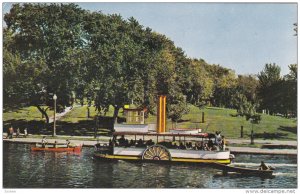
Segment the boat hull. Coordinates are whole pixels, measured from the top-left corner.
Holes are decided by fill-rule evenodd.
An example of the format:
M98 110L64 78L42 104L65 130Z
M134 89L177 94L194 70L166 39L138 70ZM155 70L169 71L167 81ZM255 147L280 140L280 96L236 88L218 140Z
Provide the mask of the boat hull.
M104 154L94 153L94 157L103 160L120 160L131 161L150 162L155 162L174 163L211 163L230 164L232 160L228 159L204 159L186 158L173 158L172 156L171 160L144 160L139 156L120 155L114 155Z
M31 151L40 151L55 152L81 152L82 148L82 146L78 146L74 147L57 147L59 148L51 147L44 147L46 148L40 147L31 147Z
M165 153L169 157L161 158L153 155L153 158L145 157L145 152L150 148L133 148L115 147L112 153L107 153L100 152L94 151L94 157L104 160L125 160L132 161L155 162L161 162L184 163L213 163L230 164L231 162L230 155L230 151L214 151L192 150L168 149L167 148ZM158 150L149 150L152 152L162 152L163 146L158 146L161 148ZM149 151L148 154L151 155Z

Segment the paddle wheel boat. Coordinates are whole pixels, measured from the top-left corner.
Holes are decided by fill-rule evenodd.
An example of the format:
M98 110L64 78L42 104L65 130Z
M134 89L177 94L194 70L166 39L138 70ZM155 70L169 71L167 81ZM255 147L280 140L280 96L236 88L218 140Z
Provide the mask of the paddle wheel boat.
M216 138L214 134L205 133L191 134L158 133L119 132L115 132L108 144L101 144L99 143L95 145L94 157L104 160L123 160L132 161L155 162L169 162L202 163L211 163L230 164L234 157L229 150L225 149L225 143L218 145L214 143Z

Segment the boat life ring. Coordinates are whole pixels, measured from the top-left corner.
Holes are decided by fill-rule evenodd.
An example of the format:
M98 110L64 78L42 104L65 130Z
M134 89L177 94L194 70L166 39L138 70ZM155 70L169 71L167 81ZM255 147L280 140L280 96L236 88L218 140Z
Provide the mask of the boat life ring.
M171 159L171 155L167 148L161 145L153 145L144 150L144 151L142 155L142 159L145 160L159 160L170 161Z

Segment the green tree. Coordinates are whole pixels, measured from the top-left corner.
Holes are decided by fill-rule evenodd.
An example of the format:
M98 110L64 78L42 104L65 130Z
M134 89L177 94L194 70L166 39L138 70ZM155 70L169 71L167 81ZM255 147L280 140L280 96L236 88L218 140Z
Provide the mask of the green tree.
M179 84L178 79L178 75L176 71L176 56L173 55L172 51L173 47L166 47L161 53L161 55L157 62L156 71L156 84L157 94L163 94L167 96L167 114L168 118L171 118L173 122L177 122L183 115L188 112L188 109L186 99Z
M188 102L195 105L196 106L201 107L207 104L212 96L213 92L213 81L211 77L207 71L206 70L204 65L207 65L205 61L204 60L200 60L194 59L188 67L189 67L189 76L185 79L191 84L186 84L185 90L184 92L186 93ZM189 86L191 87L186 87Z
M280 76L280 72L281 70L279 66L274 63L275 64L266 64L264 70L259 73L258 76L259 81L258 92L259 97L261 101L261 109L265 109L269 110L271 114L278 112L282 107L280 94L280 90L277 89L282 87L281 86L281 82L282 80Z
M22 4L13 4L9 13L5 14L4 19L6 26L6 31L10 33L11 42L7 46L7 50L15 55L19 56L20 60L17 75L17 79L11 80L14 87L20 89L13 91L4 89L7 97L6 102L16 99L23 104L36 106L45 116L48 123L48 116L45 110L41 108L42 104L52 106L51 94L56 93L58 97L57 104L62 107L70 104L70 97L77 84L76 79L81 61L80 56L85 43L84 34L82 28L82 19L86 11L84 11L73 4L37 4L26 3ZM8 61L9 54L4 56L4 61ZM8 74L4 73L4 80ZM9 65L6 62L4 66Z
M205 65L205 67L211 77L213 81L213 93L211 99L211 104L214 106L233 108L233 102L232 104L233 95L235 94L235 90L237 83L236 75L235 74L233 70L226 68L222 67L219 65Z
M284 110L281 112L288 117L289 116L297 117L297 68L297 64L291 64L290 66L289 64L290 73L284 77L284 80L281 92L282 91L283 99L282 103L284 104Z

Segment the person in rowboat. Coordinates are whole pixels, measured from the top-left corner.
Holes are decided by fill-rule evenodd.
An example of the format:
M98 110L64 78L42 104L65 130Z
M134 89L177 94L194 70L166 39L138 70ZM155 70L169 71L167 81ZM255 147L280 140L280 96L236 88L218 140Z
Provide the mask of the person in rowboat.
M55 140L54 145L53 147L56 148L58 147L57 143L58 144L57 140L56 142Z
M66 140L66 144L68 148L70 147L70 143L71 143L67 138Z
M49 142L47 141L45 136L44 135L42 140L41 144L42 142L42 147L45 148L45 145Z
M259 170L270 170L270 168L263 162L265 161L261 161L261 166L260 164Z

